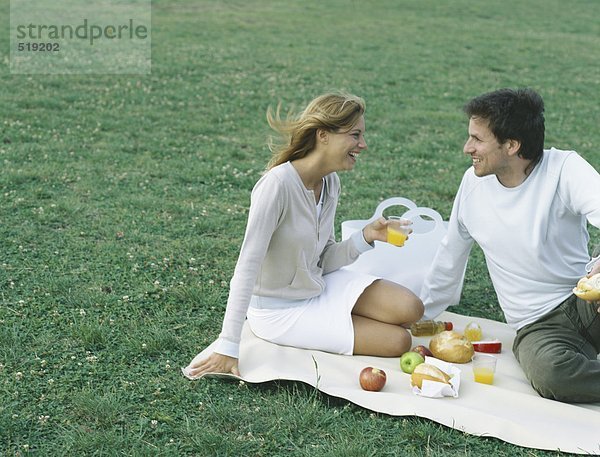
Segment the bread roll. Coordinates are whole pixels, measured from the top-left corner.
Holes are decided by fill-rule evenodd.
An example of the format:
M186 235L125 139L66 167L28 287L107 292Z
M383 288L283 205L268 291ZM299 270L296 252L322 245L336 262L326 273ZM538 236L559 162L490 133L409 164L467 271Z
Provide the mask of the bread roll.
M444 361L454 363L466 363L472 360L474 352L473 345L459 333L452 331L443 331L432 338L430 342L429 347L434 357L435 357Z
M584 277L579 280L576 288L573 289L573 293L577 296L585 300L590 301L600 301L600 272L590 277Z
M416 367L411 375L411 385L422 389L422 382L425 380L429 380L446 384L449 384L450 376L449 376L441 370L435 366L427 363L422 363Z

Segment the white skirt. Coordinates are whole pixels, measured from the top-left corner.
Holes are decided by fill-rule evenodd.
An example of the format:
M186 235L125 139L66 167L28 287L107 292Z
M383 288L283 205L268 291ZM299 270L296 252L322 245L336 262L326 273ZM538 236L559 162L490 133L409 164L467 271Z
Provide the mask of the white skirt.
M354 344L354 333L351 312L362 292L379 277L343 269L322 276L325 281L325 290L318 296L304 300L291 300L269 297L253 296L247 314L249 326L255 335L265 340L282 345L348 355L352 355Z

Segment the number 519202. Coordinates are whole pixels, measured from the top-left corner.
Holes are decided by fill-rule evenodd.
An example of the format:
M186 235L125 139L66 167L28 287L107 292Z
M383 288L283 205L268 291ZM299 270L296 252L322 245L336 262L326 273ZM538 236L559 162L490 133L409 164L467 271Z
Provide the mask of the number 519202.
M17 45L17 51L22 52L56 52L60 50L60 46L59 43L45 42L39 42L41 43L33 42L18 42Z

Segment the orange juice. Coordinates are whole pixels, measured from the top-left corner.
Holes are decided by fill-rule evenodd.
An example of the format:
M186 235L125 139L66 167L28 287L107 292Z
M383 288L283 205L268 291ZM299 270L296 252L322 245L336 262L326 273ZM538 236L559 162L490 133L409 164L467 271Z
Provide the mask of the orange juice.
M482 330L480 326L476 323L472 322L466 326L463 334L466 339L472 342L475 341L481 341L482 337Z
M473 370L474 376L474 380L479 383L489 384L493 384L494 376L494 372L491 368L481 367L474 367Z
M395 229L389 226L387 228L387 242L394 245L399 247L403 246L407 238L407 235L401 231Z

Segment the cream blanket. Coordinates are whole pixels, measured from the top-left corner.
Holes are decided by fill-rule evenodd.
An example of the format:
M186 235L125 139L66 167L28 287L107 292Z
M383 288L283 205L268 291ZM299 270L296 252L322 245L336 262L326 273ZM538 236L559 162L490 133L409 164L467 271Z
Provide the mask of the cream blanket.
M472 318L446 312L440 316L440 320L451 321L457 331L461 331L468 322L477 321L483 329L485 338L499 339L503 345L498 361L494 386L474 383L470 364L456 365L462 371L459 398L446 397L436 399L417 396L411 392L410 377L399 369L399 358L384 358L360 356L344 356L309 350L280 346L258 339L245 324L240 351L240 378L253 384L278 379L302 381L329 395L342 398L373 411L396 416L420 416L473 435L490 436L524 447L585 454L600 454L600 404L567 404L541 398L530 386L511 351L514 331L505 324L489 320ZM366 392L358 384L358 373L367 365L383 369L387 374L387 384L381 392ZM429 338L414 338L414 344L428 344ZM195 358L203 358L211 352L211 345Z

